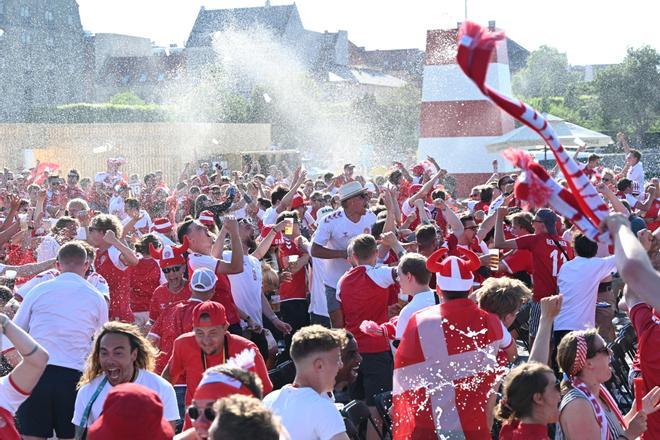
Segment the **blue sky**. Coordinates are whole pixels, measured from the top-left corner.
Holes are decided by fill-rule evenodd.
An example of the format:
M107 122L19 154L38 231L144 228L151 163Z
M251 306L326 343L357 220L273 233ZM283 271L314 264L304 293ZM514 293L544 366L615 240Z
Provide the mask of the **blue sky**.
M660 3L656 0L630 0L624 1L602 0L555 0L546 2L514 0L468 0L468 18L485 24L489 20L496 20L498 27L503 28L509 36L525 47L532 50L544 43L567 53L571 64L603 64L619 62L625 55L626 47L648 44L660 51ZM296 0L302 20L307 29L319 31L347 30L350 40L369 49L424 48L426 30L452 26L464 17L464 0ZM262 6L265 2L252 0L78 0L84 28L92 32L114 32L147 37L159 44L184 43L201 6L213 9L217 8ZM271 0L272 5L289 4L293 1Z

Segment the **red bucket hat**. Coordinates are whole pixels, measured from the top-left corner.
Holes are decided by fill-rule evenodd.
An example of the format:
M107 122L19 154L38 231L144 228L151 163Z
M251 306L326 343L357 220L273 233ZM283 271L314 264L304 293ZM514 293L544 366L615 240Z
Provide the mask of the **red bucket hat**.
M139 439L146 440L171 440L174 435L173 429L168 421L163 418L163 405L156 392L142 385L131 383L126 383L112 387L105 400L102 414L89 428L87 438L91 440Z

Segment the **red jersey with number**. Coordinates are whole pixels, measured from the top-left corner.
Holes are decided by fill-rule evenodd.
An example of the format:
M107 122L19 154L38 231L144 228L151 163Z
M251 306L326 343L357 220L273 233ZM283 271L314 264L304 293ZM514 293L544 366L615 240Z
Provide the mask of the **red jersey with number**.
M569 244L559 236L545 233L543 234L530 234L519 237L515 239L516 243L518 249L524 249L530 251L532 256L534 270L533 277L533 300L538 301L543 298L553 295L557 293L557 276L562 265L573 257L573 251Z
M131 294L130 300L132 312L144 312L149 311L152 296L155 290L159 287L161 279L161 273L159 265L155 259L147 258L140 258L138 264L128 268L128 273L130 278Z
M510 274L514 274L518 272L524 271L531 275L533 274L533 257L531 252L527 250L523 249L517 249L513 251L508 253L502 260L502 264L506 266L509 270Z
M281 301L284 301L296 299L306 299L307 293L306 272L304 267L292 275L292 281L281 281L279 290ZM278 261L280 268L284 268L288 267L288 257L293 255L300 258L303 254L294 241L290 240L283 236L282 242L278 247L279 250Z
M165 310L173 304L190 299L191 293L188 281L186 281L183 288L179 291L175 293L169 290L167 282L157 287L152 295L149 310L149 317L152 321L156 321L164 310Z
M94 264L95 271L103 277L107 282L109 289L110 296L109 315L109 320L118 320L129 323L133 323L134 319L130 303L131 297L130 282L130 278L127 272L128 267L122 263L119 257L119 252L116 248L112 247L107 250L102 251L98 250Z

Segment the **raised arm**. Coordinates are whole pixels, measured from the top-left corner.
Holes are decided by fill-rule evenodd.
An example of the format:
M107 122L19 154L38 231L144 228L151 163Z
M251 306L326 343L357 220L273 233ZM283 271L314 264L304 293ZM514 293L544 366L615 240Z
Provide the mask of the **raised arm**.
M464 228L462 223L455 212L449 208L445 201L439 198L434 201L435 206L441 211L442 215L452 229L453 235L459 236L463 234Z
M541 314L538 331L530 352L529 361L534 361L549 365L550 357L550 339L552 335L552 327L554 319L560 312L563 299L563 295L560 294L544 298L540 300Z
M286 222L282 221L272 227L268 234L261 240L257 247L251 255L259 260L261 260L268 252L276 235L284 230Z
M653 267L645 250L630 228L630 224L625 216L618 214L613 214L606 218L605 223L613 238L615 247L616 266L622 278L631 289L645 302L655 309L660 309L660 295L655 294L660 284L660 275Z
M492 214L487 216L479 226L477 233L477 238L482 242L488 234L493 228L495 226L496 218L496 214Z
M15 384L18 389L27 394L31 393L44 371L49 360L49 356L45 349L41 346L26 332L15 324L4 314L0 314L0 324L5 335L12 343L23 359L10 374L11 381Z
M292 200L301 184L304 182L306 175L306 171L302 170L299 166L295 171L293 175L292 183L290 188L286 195L285 195L276 209L278 214L284 211L290 207Z
M506 240L504 236L503 222L505 217L508 213L508 208L504 207L499 207L496 212L495 230L494 239L494 248L503 249L517 249L517 245L515 239L510 240Z
M627 216L630 215L629 211L621 201L610 189L607 185L603 183L599 183L597 186L597 190L602 194L611 205L615 212L618 212Z
M127 246L123 242L117 238L115 234L112 230L107 230L103 238L105 242L115 247L120 253L120 259L125 265L130 266L134 266L138 264L139 260L136 254Z
M225 216L223 225L229 233L232 253L232 257L229 263L220 260L216 269L219 274L237 274L243 272L243 247L240 239L237 220L233 217L229 216Z

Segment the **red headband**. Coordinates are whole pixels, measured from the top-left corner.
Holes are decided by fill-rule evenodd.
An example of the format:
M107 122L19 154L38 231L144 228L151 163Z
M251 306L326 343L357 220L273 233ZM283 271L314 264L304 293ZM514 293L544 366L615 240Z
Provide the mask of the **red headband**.
M570 372L569 371L569 376L574 377L583 369L586 364L588 350L586 340L582 334L577 337L577 346L575 358L573 365Z

